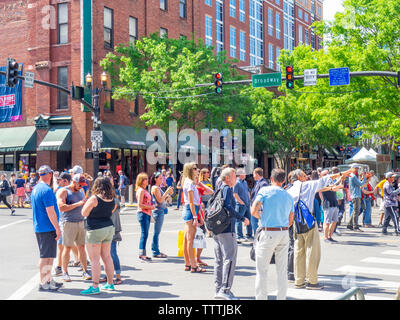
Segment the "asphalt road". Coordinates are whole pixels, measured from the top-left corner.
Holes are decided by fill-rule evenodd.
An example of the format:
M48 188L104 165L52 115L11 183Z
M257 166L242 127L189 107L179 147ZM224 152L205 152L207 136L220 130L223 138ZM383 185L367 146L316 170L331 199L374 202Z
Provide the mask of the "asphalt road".
M70 275L73 281L65 284L58 293L38 292L39 275L38 268L39 253L32 225L32 212L28 209L17 209L16 216L10 216L8 209L0 209L0 300L66 300L139 299L208 300L213 299L213 239L207 238L207 247L203 253L203 260L209 264L208 271L204 274L193 274L184 271L184 257L178 257L178 231L183 229L183 224L179 210L170 209L166 217L160 239L161 251L168 255L167 259L154 260L150 263L143 263L138 260L138 249L140 229L136 216L136 209L126 208L121 210L122 234L123 239L118 248L122 269L123 284L116 287L117 291L88 297L80 295L80 291L89 287L91 281L84 281L76 268L70 268ZM345 227L341 226L342 235L334 237L340 242L332 245L321 241L322 256L319 271L320 281L326 287L322 290L295 289L293 283L289 283L287 300L334 300L352 286L362 287L367 300L393 300L399 284L400 270L398 266L400 262L399 237L391 236L382 236L378 228L365 229L363 233L348 232ZM249 257L250 244L239 245L237 268L232 292L241 299L254 300L255 264ZM271 266L269 274L269 299L276 299L276 276L275 267ZM151 239L153 232L152 224L147 245L149 255L151 255ZM378 213L374 208L373 223L378 225Z

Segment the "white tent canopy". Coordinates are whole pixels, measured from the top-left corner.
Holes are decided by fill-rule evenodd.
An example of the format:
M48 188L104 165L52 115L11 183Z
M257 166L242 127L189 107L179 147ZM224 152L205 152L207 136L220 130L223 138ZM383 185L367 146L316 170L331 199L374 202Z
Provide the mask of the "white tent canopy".
M376 152L371 149L373 152L373 153L367 150L366 148L362 147L362 149L355 155L351 158L346 160L345 162L348 163L364 161L371 162L376 162Z

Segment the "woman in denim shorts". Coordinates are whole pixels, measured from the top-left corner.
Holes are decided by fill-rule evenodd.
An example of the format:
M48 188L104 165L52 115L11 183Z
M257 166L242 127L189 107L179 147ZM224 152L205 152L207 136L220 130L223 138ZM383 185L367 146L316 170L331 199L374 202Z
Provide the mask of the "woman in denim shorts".
M107 277L107 283L100 289L113 292L114 288L113 280L114 270L113 261L110 253L111 245L115 230L111 217L117 206L114 199L115 195L114 189L108 177L102 177L96 179L92 188L92 195L85 204L82 209L82 215L87 218L85 223L86 231L86 246L90 259L92 267L92 275L93 285L86 290L80 292L84 295L100 294L99 282L101 270L100 256L104 264Z

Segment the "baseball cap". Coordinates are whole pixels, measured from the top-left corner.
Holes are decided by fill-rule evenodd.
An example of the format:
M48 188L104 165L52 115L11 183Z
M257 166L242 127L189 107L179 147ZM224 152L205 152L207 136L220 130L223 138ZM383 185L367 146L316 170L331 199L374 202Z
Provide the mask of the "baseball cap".
M66 172L62 172L57 178L57 180L63 180L65 179L70 182L71 180L71 175Z
M387 179L394 176L394 173L392 172L388 172L386 173L385 174L385 178Z
M77 182L75 183L79 183L79 185L83 186L87 186L86 180L85 179L83 175L83 174L78 173L80 174L76 174L72 177L72 181Z
M39 168L38 172L40 176L43 176L53 172L53 170L47 165L43 165Z
M83 168L81 166L77 165L76 165L71 169L71 173L74 174L83 174Z

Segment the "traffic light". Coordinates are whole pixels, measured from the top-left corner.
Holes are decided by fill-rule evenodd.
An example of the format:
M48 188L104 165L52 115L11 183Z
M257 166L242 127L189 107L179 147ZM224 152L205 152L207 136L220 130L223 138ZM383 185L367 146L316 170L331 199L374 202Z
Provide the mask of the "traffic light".
M398 71L397 74L397 83L399 87L400 85L400 71Z
M14 88L17 84L18 82L18 77L17 79L19 66L15 59L9 58L7 58L6 65L6 78L5 85L8 87Z
M222 87L223 83L222 78L223 80L222 73L217 73L214 75L215 83L215 92L218 94L222 94Z
M84 98L84 88L79 86L75 86L73 85L69 88L71 89L70 91L71 99L76 100L80 100Z
M294 89L294 79L293 70L293 66L286 66L286 88L290 89Z

